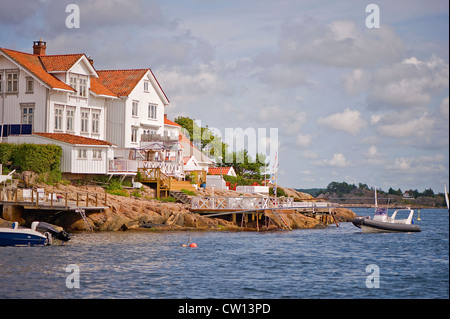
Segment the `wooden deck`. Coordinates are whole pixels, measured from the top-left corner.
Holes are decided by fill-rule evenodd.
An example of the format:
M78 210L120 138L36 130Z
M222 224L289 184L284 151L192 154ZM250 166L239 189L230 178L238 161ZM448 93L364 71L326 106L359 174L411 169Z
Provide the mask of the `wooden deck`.
M71 196L67 193L46 192L38 188L27 189L13 188L7 188L5 189L0 189L0 205L19 206L26 210L36 209L43 210L75 211L80 210L103 210L109 207L107 203L107 194L91 193L77 193Z

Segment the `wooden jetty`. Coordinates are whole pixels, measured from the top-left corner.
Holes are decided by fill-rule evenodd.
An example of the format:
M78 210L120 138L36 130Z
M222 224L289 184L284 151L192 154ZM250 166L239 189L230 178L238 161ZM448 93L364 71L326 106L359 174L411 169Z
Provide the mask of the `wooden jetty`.
M0 189L0 206L2 206L2 215L4 219L15 221L21 220L23 213L40 211L46 212L50 215L55 213L64 212L75 212L80 214L83 219L85 219L85 211L102 211L108 207L107 202L107 194L91 193L78 193L69 195L68 193L45 192L43 188L24 188L12 187L10 188L4 188Z
M284 197L251 196L229 197L214 196L206 197L202 197L198 196L191 199L191 211L195 212L207 217L218 217L231 220L238 225L240 219L241 227L250 220L256 221L256 225L259 230L259 220L274 220L278 227L282 229L291 230L289 219L285 217L292 213L301 213L317 219L326 224L335 223L338 227L338 222L332 212L333 208L344 207L338 204L325 202L294 202L293 198Z

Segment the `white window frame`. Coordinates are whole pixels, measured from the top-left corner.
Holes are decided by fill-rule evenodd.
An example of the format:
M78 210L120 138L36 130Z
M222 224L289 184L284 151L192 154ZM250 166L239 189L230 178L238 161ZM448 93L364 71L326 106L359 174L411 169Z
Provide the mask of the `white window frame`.
M148 118L151 119L157 119L157 105L152 103L149 103L148 106Z
M147 81L144 81L144 92L147 92L148 94L149 90L149 83L151 82Z
M34 116L35 104L33 103L25 103L20 105L21 107L21 124L31 124L33 129L34 125Z
M96 160L102 160L103 154L102 156L103 151L102 150L98 150L94 149L93 152L93 158L91 159Z
M132 103L132 116L134 117L138 117L139 109L139 101L137 101L133 100Z
M138 141L138 127L136 127L132 126L131 129L131 142L133 143L137 143Z
M83 148L79 148L77 151L77 159L87 159L87 149Z
M91 114L92 116L92 121L91 119L92 125L91 129L92 129L91 133L96 134L100 134L100 115L101 111L99 110L92 110Z
M70 77L70 85L75 91L76 92L71 92L71 94L76 95L78 94L78 85L77 87L78 80L76 76L72 75Z
M25 93L27 94L34 93L34 79L31 77L26 77L26 91Z
M80 76L79 81L79 96L82 97L87 97L87 76Z
M64 129L63 125L64 117L64 105L55 104L54 107L54 130L57 131L63 131Z
M80 121L81 119L80 126L80 132L83 133L89 133L89 121L90 109L83 108L82 107L81 112Z
M19 72L18 70L16 71L7 71L6 74L6 93L18 93L19 91Z
M74 132L75 130L75 107L67 106L66 111L66 130L69 132Z

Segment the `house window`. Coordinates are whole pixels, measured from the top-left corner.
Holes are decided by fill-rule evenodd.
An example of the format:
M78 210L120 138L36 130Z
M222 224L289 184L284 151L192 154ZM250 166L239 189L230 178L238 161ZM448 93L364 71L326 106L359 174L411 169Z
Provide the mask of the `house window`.
M148 107L148 118L152 119L156 119L157 117L157 105L151 104L149 104Z
M102 151L100 150L93 150L93 159L96 160L101 160L102 158Z
M83 78L80 78L79 83L79 95L83 97L87 97L87 80L84 76Z
M72 76L70 78L70 86L76 91L77 91L77 78ZM75 94L76 96L77 92L74 92L71 94Z
M26 105L21 105L21 114L22 112L21 120L21 124L33 124L34 114L34 105L32 104L24 104Z
M131 130L131 142L137 142L138 136L138 128L134 127L132 127Z
M144 92L149 92L149 82L148 81L144 81Z
M87 150L85 149L78 149L77 158L80 159L87 159Z
M132 116L138 116L138 101L133 101L132 104Z
M34 91L34 81L31 77L27 77L26 80L26 93L33 93Z
M74 116L75 110L75 109L71 107L67 107L66 115L67 127L67 131L72 132L74 131L74 120L75 114Z
M63 120L64 106L60 105L55 105L55 118L54 129L57 130L63 130L62 124L63 122Z
M0 72L0 92L2 92L2 75Z
M7 73L7 81L6 88L8 93L14 93L18 92L18 72L10 72L12 73Z
M100 112L101 111L93 111L92 114L92 133L98 134L99 132L100 113Z
M89 110L87 109L82 109L81 112L81 132L84 133L88 133L88 129L89 115Z

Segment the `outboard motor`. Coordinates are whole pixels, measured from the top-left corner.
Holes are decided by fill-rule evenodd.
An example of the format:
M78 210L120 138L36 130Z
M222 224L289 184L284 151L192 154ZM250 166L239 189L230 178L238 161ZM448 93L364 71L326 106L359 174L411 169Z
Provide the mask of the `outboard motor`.
M42 233L46 233L47 232L51 234L53 238L55 238L65 242L70 240L70 235L66 232L64 230L60 231L56 230L52 225L45 222L39 222L39 223L36 228L36 230Z

